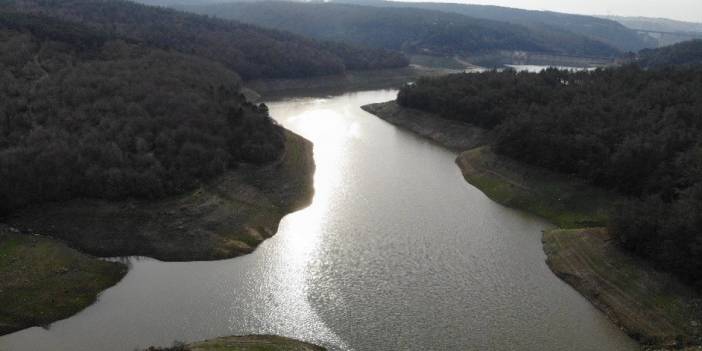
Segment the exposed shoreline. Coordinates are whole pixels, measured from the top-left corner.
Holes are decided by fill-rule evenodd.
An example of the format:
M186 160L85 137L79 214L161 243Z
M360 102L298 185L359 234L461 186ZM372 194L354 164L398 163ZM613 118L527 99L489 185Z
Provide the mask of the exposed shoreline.
M489 142L490 138L486 130L460 122L437 118L433 115L419 110L404 108L400 106L394 101L389 102L365 105L360 108L392 124L409 130L421 136L434 141L445 147L455 151L461 151L474 148Z
M230 258L251 252L263 241L276 233L280 221L284 216L309 204L312 198L314 165L312 143L292 132L286 131L287 142L285 154L279 161L261 166L242 166L221 176L195 190L183 195L156 201L124 201L114 202L101 200L81 199L58 203L47 203L16 212L6 218L7 223L27 233L37 233L61 239L83 252L102 257L129 256L146 256L167 261L213 260Z
M702 298L669 274L658 271L609 242L606 230L586 229L575 229L570 231L556 230L544 232L543 242L548 265L557 276L569 284L609 317L611 321L648 349L667 350L685 346L692 350L702 345ZM443 120L434 114L403 108L392 102L363 106L365 110L389 122L436 141L451 150L460 145L473 146L464 148L456 161L466 181L475 186L493 200L506 206L523 210L542 217L563 228L580 228L606 225L609 208L620 197L576 179L524 164L493 153L483 133L470 133L470 127L463 126L471 138L451 133L455 122ZM601 262L608 269L599 269L591 262ZM583 247L598 248L587 251ZM582 257L578 261L571 257ZM584 242L592 244L585 247Z

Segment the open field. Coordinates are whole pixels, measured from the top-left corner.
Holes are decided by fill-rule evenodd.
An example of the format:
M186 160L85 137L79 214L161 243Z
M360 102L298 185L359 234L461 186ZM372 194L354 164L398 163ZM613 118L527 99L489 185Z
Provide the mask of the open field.
M93 303L101 291L115 284L126 274L127 268L121 263L103 261L81 253L56 240L41 236L21 234L5 226L0 226L0 335L33 326L46 325L54 321L69 317Z
M251 252L259 243L275 234L282 217L309 204L313 194L313 183L314 165L312 143L288 131L285 155L278 162L258 167L242 166L185 195L157 201L129 201L113 202L98 200L81 199L58 203L48 203L17 212L5 219L8 223L27 232L45 234L65 240L73 247L96 256L127 256L136 255L153 257L157 259L179 261L224 259Z

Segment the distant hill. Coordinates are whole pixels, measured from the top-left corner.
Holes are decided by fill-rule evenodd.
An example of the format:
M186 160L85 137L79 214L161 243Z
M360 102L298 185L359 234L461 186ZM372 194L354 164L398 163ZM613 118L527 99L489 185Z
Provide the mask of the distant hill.
M702 38L696 40L688 41L656 49L650 49L642 50L639 54L639 65L645 68L651 68L680 67L685 67L698 65L702 66Z
M602 17L616 21L631 29L645 34L656 40L659 46L665 46L675 44L679 42L690 40L696 38L702 38L702 23L689 22L673 20L661 18L633 17L607 16Z
M654 31L673 32L685 32L692 33L696 32L702 34L702 23L690 22L674 20L662 18L636 17L610 16L601 16L604 18L616 21L631 29L641 29Z
M555 54L612 57L619 55L619 50L602 42L555 28L533 27L475 18L453 13L405 7L380 7L333 3L306 3L300 2L251 1L183 7L189 11L245 22L266 27L289 31L321 40L330 40L371 46L414 54L450 55L461 54L480 54L499 50L514 51L544 52Z
M27 13L39 14L85 25L92 28L142 42L155 47L192 54L218 62L234 70L245 79L266 78L295 78L343 73L347 69L364 69L398 67L406 66L409 62L400 54L386 51L339 44L323 43L280 31L259 28L251 25L218 19L120 0L17 0L3 2L12 10Z
M635 52L645 48L655 47L656 43L645 35L641 35L615 21L591 16L567 14L555 12L527 10L495 6L449 3L421 2L385 1L380 0L331 0L335 2L375 6L408 7L442 11L461 14L477 18L514 23L527 26L537 31L547 32L558 31L582 35L592 39L597 40L622 50Z

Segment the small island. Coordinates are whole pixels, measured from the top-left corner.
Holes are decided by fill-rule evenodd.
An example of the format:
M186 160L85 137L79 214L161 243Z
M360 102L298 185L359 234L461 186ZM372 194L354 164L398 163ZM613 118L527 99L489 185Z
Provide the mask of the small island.
M285 337L270 335L249 335L247 336L236 336L224 337L187 344L179 344L172 347L150 347L144 351L259 351L263 350L268 351L325 351L325 348L301 341Z

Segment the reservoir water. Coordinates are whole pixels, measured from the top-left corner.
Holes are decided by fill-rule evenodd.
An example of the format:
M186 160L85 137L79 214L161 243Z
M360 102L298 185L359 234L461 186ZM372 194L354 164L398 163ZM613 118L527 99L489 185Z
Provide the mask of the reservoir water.
M361 105L394 99L396 91L386 90L342 94L326 98L300 98L269 102L270 112L282 125L315 142L315 197L310 207L285 217L276 236L263 243L253 254L229 260L210 262L167 263L145 258L128 258L130 272L119 284L103 293L98 302L72 317L45 328L31 328L0 338L1 351L128 351L151 345L169 345L173 340L192 341L233 334L279 334L318 343L333 350L567 350L580 351L637 350L637 345L571 288L549 271L541 245L541 231L551 225L538 218L498 205L463 180L454 162L456 154L393 126L359 109Z

